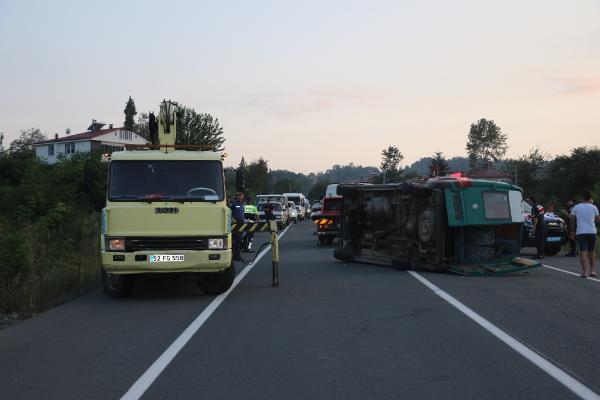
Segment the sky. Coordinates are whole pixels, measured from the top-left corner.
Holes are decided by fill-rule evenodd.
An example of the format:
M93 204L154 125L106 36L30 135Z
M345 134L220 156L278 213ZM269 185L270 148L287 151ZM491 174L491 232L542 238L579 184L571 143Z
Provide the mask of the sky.
M404 1L261 1L54 1L0 0L0 132L5 132L5 144L18 137L21 130L34 127L49 135L84 132L93 119L122 126L127 98L133 96L138 112L157 111L159 102L165 98L217 117L224 130L229 165L237 165L242 156L249 161L263 156L272 168L304 172L323 171L335 164L380 165L382 149L395 144L404 156L403 166L441 150L446 157L463 156L470 124L481 118L493 119L508 136L509 157L521 156L538 145L549 156L568 153L573 147L598 145L600 141L600 0Z

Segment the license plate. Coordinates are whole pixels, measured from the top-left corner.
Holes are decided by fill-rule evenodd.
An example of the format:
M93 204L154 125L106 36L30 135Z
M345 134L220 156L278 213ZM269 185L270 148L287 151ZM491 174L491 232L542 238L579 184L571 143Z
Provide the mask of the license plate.
M561 241L561 237L548 237L545 239L549 242L559 242Z
M150 254L149 259L151 263L156 262L183 262L184 260L184 255L178 255L168 254L166 255L151 255Z

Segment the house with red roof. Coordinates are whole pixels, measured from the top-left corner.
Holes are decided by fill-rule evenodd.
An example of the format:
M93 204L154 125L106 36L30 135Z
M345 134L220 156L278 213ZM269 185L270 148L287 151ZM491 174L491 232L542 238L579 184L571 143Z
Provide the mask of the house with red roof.
M102 129L105 124L99 123L94 120L86 132L58 137L57 133L54 139L38 142L33 144L36 155L39 159L43 160L50 164L53 164L58 161L61 155L68 157L76 153L88 153L94 151L100 151L106 154L110 154L114 151L119 151L124 150L125 145L142 145L147 143L146 139L139 134L135 132L127 130L122 127L114 128L110 125L108 129Z

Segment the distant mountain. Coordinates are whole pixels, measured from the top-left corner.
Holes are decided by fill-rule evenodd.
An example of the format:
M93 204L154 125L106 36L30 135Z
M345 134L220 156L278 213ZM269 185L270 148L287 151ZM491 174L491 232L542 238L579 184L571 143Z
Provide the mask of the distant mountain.
M418 174L422 176L427 176L429 173L429 166L433 158L431 157L423 157L404 169L408 172L413 172ZM469 168L469 162L468 158L464 157L453 157L447 160L449 166L450 172L466 172Z
M363 181L368 180L371 175L380 173L378 167L357 165L351 163L347 165L335 165L324 172L317 173L316 178L322 181L326 181L334 183L344 182Z

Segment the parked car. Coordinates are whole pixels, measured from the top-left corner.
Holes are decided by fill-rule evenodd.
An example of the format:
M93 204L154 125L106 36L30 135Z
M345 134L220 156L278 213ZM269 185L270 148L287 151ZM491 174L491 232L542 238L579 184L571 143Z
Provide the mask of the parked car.
M563 246L568 240L568 231L566 222L555 214L547 210L544 214L544 220L546 224L546 235L544 247L544 254L551 256L558 254ZM524 215L524 219L522 239L522 247L535 247L535 239L531 217L531 205L524 201L522 204Z

